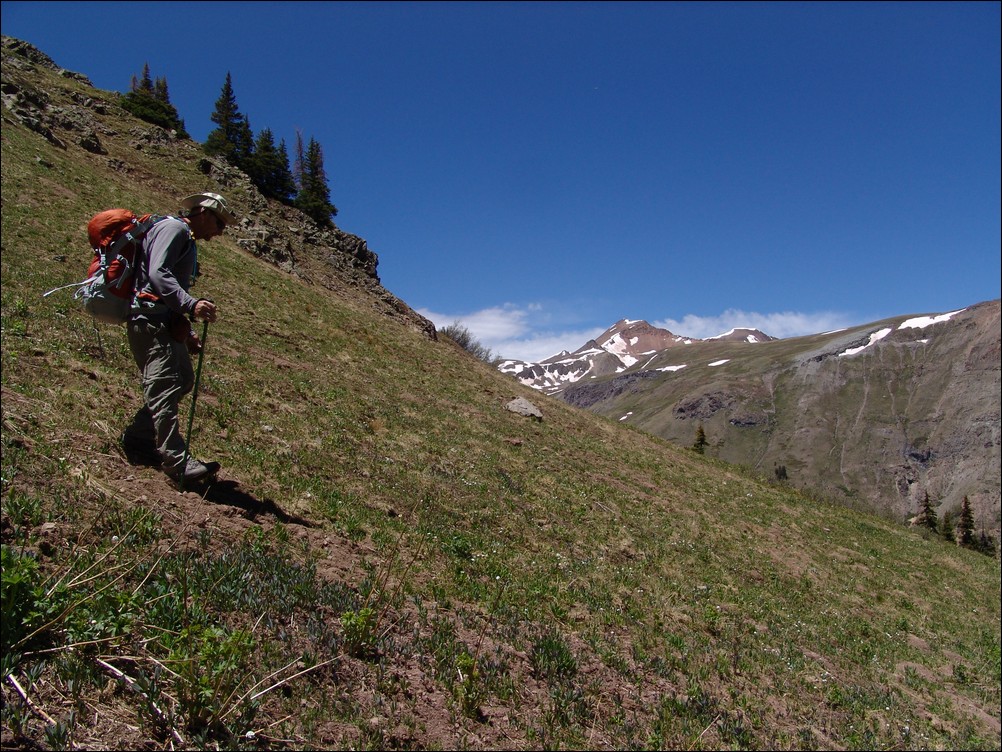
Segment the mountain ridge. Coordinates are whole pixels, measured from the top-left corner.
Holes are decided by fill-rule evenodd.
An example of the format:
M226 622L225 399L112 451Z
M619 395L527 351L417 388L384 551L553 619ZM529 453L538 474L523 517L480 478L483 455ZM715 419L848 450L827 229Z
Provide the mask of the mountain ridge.
M514 375L538 365L545 368L535 370L536 374L547 372L546 366L571 364L576 360L581 362L576 369L557 369L557 373L580 372L582 364L585 370L574 381L591 371L594 357L605 353L613 355L618 362L617 371L631 368L643 357L656 355L659 351L678 345L686 345L706 341L741 341L753 343L770 341L776 339L754 328L736 328L705 340L676 334L666 329L656 327L644 320L621 319L596 338L589 341L574 351L563 351L534 363L515 359L501 359L498 370ZM536 387L535 378L522 378L523 383L551 394L556 390L547 385ZM606 358L604 362L605 367L614 362ZM609 368L600 366L598 371L607 372Z

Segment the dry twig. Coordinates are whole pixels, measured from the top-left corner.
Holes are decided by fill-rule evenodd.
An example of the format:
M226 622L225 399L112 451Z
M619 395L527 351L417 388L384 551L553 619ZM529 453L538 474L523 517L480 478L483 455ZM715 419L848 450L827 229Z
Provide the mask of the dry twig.
M51 725L55 725L56 721L52 718L43 710L34 704L12 673L7 678L20 695L30 710Z
M99 658L95 661L115 677L124 681L130 689L149 700L150 706L163 724L165 728L169 728L171 734L177 743L181 745L185 744L184 740L173 726L168 722L165 714L148 695L140 689L136 680L126 674L116 667L102 659Z

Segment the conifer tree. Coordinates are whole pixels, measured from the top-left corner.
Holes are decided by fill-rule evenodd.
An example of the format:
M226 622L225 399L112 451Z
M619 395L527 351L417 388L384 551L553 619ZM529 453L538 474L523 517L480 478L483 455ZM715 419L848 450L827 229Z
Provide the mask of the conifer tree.
M943 538L951 543L956 544L955 529L953 522L954 511L949 510L944 513L940 523L939 533Z
M332 226L332 217L337 215L337 209L330 201L330 194L323 159L322 147L312 136L301 158L296 158L299 172L299 189L294 205L316 221L320 226ZM301 147L301 137L297 143L297 152Z
M708 443L703 425L701 422L697 427L695 440L692 449L698 453L703 454Z
M236 141L238 160L237 166L246 171L248 166L254 155L254 139L248 116L244 116L236 131Z
M996 543L993 535L989 535L983 528L975 544L975 549L981 553L994 558L996 554Z
M207 154L222 157L232 165L245 169L254 148L249 123L239 110L233 89L231 74L228 72L219 97L216 102L214 111L210 118L218 127L210 132L203 147Z
M965 496L962 503L960 519L958 524L959 544L964 547L970 548L974 547L974 532L975 526L973 514L969 500L967 496Z
M145 63L143 68L142 77L138 85L137 90L143 93L153 96L154 94L154 86L150 71L149 64Z
M920 507L920 511L917 524L934 532L938 531L938 520L936 511L932 504L928 491L926 491Z
M159 77L154 81L152 94L158 101L169 102L169 97L167 81L166 77Z
M179 138L189 138L184 123L169 99L167 81L165 77L159 78L154 82L151 76L148 62L144 66L141 79L133 76L131 80L131 91L120 97L119 102L124 109L139 118L168 130L175 130Z
M277 177L276 184L282 194L276 198L286 203L291 203L296 196L297 190L295 179L290 167L289 156L285 141L283 138L280 142L277 150L278 156L276 163L281 165L280 173Z
M272 131L267 128L259 133L254 145L253 154L248 164L248 174L264 196L278 200L284 203L290 203L296 191L288 160L288 156L284 141L276 148Z
M294 182L297 192L302 190L303 182L303 176L305 168L305 150L303 142L302 132L297 130L296 134L295 149L295 156L292 168Z

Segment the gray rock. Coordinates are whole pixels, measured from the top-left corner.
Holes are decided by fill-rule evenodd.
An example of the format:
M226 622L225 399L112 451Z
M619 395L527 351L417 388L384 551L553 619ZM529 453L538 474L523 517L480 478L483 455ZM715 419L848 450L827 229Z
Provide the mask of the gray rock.
M520 415L527 417L531 417L542 422L543 418L542 412L533 404L524 398L519 397L510 401L505 405L505 409Z

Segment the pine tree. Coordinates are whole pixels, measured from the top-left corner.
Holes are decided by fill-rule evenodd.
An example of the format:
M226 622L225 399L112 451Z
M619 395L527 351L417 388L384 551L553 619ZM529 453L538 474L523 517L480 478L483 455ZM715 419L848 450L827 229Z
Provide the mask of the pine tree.
M284 203L290 203L296 192L296 189L289 166L288 157L284 141L276 148L271 129L264 129L259 133L254 145L253 154L249 161L247 171L252 180L264 196L278 200Z
M236 131L236 140L237 166L246 171L254 155L254 139L248 116L244 116Z
M152 94L158 101L169 102L169 98L167 81L165 77L158 77L154 82Z
M964 547L973 548L975 543L974 536L974 532L975 526L973 514L969 500L967 496L965 496L962 503L960 520L958 525L959 539L959 544Z
M983 528L976 542L974 548L981 553L994 558L996 554L996 543L993 535L989 535Z
M253 141L248 120L239 111L232 85L232 75L228 72L219 97L216 102L214 111L209 119L219 127L209 133L203 148L207 154L222 157L232 165L245 169L250 159L253 149Z
M303 142L302 132L297 130L296 134L295 149L295 157L292 168L294 182L297 192L302 190L303 184L303 177L305 169L305 150Z
M692 449L698 453L703 454L708 443L703 425L701 422L697 427L695 440Z
M149 64L145 62L141 79L136 90L154 97L154 86L150 71Z
M143 120L168 130L175 130L179 138L190 138L185 128L184 122L179 116L174 106L170 103L166 77L158 78L155 83L151 77L148 62L144 67L141 79L132 75L130 92L120 97L119 102L124 109Z
M312 136L305 152L297 162L300 166L299 189L294 205L316 221L320 226L332 226L331 218L337 214L337 209L330 201L330 194L323 162L322 147ZM296 149L301 148L301 138Z
M955 529L953 522L954 511L949 510L944 513L940 523L939 533L943 538L951 543L956 544Z
M283 138L279 143L278 150L278 157L276 163L281 165L279 171L276 175L276 186L280 195L275 197L286 203L291 203L296 196L297 190L295 179L290 167L289 156L285 141Z
M937 514L933 506L928 492L925 492L923 500L921 504L917 524L921 526L925 527L934 532L938 531L938 521Z

